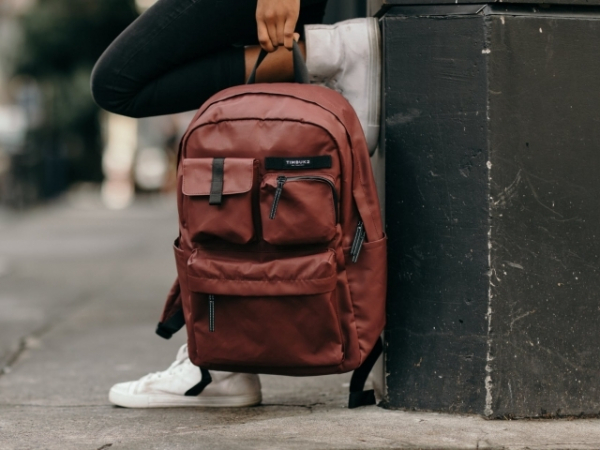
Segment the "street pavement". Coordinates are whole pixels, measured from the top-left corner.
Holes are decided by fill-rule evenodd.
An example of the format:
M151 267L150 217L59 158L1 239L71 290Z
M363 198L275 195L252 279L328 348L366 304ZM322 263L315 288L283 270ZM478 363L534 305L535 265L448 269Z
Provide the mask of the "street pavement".
M237 409L171 409L129 410L109 405L106 392L115 383L167 368L185 337L183 333L166 342L153 334L165 295L175 276L171 244L178 230L173 197L146 197L125 211L109 211L103 208L94 189L67 195L62 200L24 213L0 212L0 449L133 449L455 449L600 449L600 420L490 421L474 416L387 410L374 406L349 411L345 406L349 375L300 378L262 376L264 401L262 406Z

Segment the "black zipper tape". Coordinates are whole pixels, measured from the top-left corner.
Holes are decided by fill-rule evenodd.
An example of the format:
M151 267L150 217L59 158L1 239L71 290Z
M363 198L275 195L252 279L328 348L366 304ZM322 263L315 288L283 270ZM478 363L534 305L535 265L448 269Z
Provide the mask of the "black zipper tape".
M213 295L209 295L209 331L214 333L215 329L215 296Z

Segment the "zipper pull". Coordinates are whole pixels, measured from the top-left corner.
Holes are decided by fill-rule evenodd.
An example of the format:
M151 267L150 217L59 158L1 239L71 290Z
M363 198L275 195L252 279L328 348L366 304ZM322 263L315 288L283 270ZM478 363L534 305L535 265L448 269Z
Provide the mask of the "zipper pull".
M210 333L215 331L215 296L211 294L211 295L208 296L209 300L209 329Z
M274 199L271 211L269 218L274 219L276 214L278 205L283 189L284 184L286 183L287 179L285 176L279 176L277 179L277 188L274 197Z
M355 263L357 262L360 252L366 236L366 232L362 220L359 220L357 228L350 252L352 262Z

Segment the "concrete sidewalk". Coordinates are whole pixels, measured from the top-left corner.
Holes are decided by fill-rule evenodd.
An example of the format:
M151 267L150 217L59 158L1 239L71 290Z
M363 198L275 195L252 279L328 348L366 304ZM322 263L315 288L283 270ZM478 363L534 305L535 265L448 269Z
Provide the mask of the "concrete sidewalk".
M181 334L167 342L153 335L164 297L175 275L170 243L178 232L173 198L145 199L127 211L113 212L102 209L93 195L76 196L22 215L0 213L0 369L0 449L254 449L411 449L415 448L442 449L600 449L600 420L490 421L475 417L384 410L375 406L350 411L345 408L348 375L308 378L262 377L264 400L263 406L241 409L183 409L129 410L111 406L106 399L110 385L168 367L185 336Z

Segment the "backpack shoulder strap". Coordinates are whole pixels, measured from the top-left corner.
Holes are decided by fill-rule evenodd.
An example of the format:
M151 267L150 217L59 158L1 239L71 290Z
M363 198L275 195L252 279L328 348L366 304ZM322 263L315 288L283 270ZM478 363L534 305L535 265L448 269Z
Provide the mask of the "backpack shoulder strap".
M178 331L185 325L185 321L182 307L172 315L167 319L163 321L158 323L156 330L156 334L165 339L169 339Z
M349 409L376 404L374 390L364 391L364 386L370 373L378 358L382 354L383 348L381 336L377 341L371 352L360 367L353 372L350 384L350 390L348 407Z
M156 329L156 334L157 334L165 339L170 339L172 335L181 329L185 324L185 320L183 312L181 295L181 291L178 278L176 279L168 295L161 319Z

